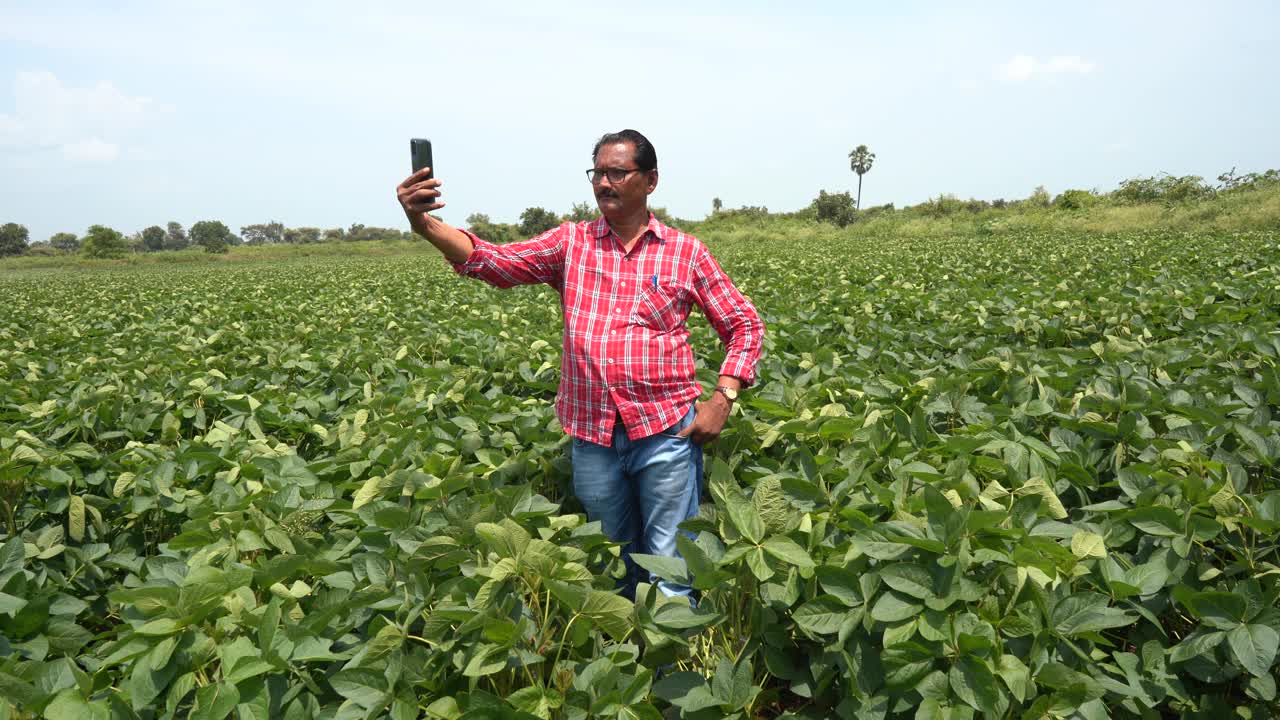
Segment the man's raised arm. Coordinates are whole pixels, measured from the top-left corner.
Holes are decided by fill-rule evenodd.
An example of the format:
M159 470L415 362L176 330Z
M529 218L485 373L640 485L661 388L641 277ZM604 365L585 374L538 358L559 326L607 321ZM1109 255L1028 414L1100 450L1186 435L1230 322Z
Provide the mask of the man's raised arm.
M414 231L429 241L448 259L459 274L479 279L500 288L539 283L545 283L560 290L563 278L564 240L565 225L528 240L502 245L495 245L432 217L428 213L445 206L439 200L441 182L437 179L426 180L430 168L423 168L397 186L397 196Z

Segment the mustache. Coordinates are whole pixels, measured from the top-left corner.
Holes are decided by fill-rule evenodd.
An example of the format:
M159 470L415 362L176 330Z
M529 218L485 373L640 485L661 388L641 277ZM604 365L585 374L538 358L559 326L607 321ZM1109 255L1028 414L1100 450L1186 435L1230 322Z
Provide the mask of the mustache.
M616 198L618 197L617 193L611 190L606 189L602 189L596 193L596 198Z

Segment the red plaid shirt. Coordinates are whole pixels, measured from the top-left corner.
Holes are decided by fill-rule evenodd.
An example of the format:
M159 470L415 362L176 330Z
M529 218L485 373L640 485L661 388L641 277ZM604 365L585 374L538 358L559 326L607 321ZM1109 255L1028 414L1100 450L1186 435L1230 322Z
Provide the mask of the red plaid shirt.
M561 293L564 322L563 357L556 411L564 430L575 438L610 446L616 415L620 413L630 439L641 439L670 427L681 419L692 401L701 395L685 323L694 302L700 307L725 344L727 353L719 374L740 378L745 387L754 383L765 328L753 305L739 292L700 240L664 225L651 215L647 230L628 253L603 217L593 222L566 223L535 238L500 246L487 242L468 232L476 249L464 263L452 263L457 272L505 289L520 284L546 283Z

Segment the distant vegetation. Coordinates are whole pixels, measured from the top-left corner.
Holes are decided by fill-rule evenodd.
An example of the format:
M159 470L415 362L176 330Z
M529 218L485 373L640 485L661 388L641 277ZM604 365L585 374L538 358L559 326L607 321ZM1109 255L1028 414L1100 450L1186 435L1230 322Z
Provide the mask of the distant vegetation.
M1211 183L1198 176L1159 175L1125 180L1110 192L1069 188L1054 196L1041 185L1024 199L967 200L945 193L916 205L897 208L892 203L861 209L855 193L821 191L809 205L798 211L778 213L754 206L726 209L720 197L713 198L712 213L703 220L679 219L660 206L652 209L660 221L709 239L720 237L783 238L838 230L840 234L921 237L977 234L981 236L1032 231L1107 233L1148 230L1245 232L1280 230L1280 169L1238 175L1234 168ZM94 259L116 259L141 255L171 253L193 247L215 255L239 246L294 246L361 241L407 241L419 239L407 230L352 224L349 228L287 227L277 221L241 226L239 236L218 220L203 220L192 225L189 235L178 222L150 226L127 237L112 228L94 224L83 236L61 231L42 241L31 242L27 227L11 222L0 225L0 257L22 255L53 259L73 255ZM562 215L538 206L525 209L516 223L495 222L485 213L473 213L463 225L486 240L502 243L533 237L563 222L595 219L598 213L594 205L582 201ZM851 168L861 179L876 156L861 145L850 154ZM33 260L26 265L45 265L45 261Z

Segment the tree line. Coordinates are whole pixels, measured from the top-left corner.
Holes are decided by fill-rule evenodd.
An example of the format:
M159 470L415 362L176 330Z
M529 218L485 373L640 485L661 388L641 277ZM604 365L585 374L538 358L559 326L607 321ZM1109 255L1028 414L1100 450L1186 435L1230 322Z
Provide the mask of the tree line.
M1027 199L963 200L946 193L916 205L896 209L893 203L861 209L859 197L851 193L822 191L806 208L790 213L770 213L766 207L747 206L726 210L720 197L713 198L711 216L700 222L676 218L660 206L651 210L666 225L692 231L702 225L750 223L773 217L815 221L842 227L887 213L909 216L936 217L993 210L1051 210L1076 211L1099 206L1156 203L1170 205L1209 199L1219 195L1280 185L1280 170L1238 174L1235 168L1218 176L1216 185L1194 175L1176 176L1166 174L1123 180L1114 191L1068 189L1054 197L1041 185ZM11 222L0 226L0 256L27 254L76 254L97 258L121 257L133 253L175 251L197 246L215 254L237 245L297 244L376 240L416 240L410 231L353 224L348 228L286 227L278 221L242 226L237 236L221 221L206 220L193 224L188 232L176 221L163 226L153 225L128 237L104 225L92 225L83 236L61 231L43 242L30 243L27 227ZM541 207L525 208L516 223L495 222L485 213L474 213L466 218L465 227L490 242L503 243L534 237L567 221L590 221L600 216L596 207L589 202L574 203L567 214L558 214ZM876 157L862 144L849 154L851 170L862 180Z
M187 230L178 222L170 221L163 227L154 224L129 236L105 225L91 225L82 236L69 232L57 232L44 241L30 242L29 231L25 226L11 222L0 225L0 257L25 254L48 255L63 255L76 254L93 258L116 258L135 253L148 253L184 250L197 247L211 253L224 253L231 247L241 245L298 244L327 242L413 239L412 232L353 223L349 228L286 227L278 221L241 226L239 236L221 221L205 220L195 223Z

